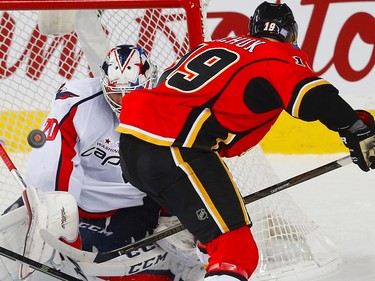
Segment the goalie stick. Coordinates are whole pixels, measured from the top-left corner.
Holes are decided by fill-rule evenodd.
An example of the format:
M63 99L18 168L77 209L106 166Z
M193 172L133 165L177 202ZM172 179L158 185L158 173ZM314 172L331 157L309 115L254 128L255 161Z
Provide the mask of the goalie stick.
M13 260L15 261L19 261L26 264L34 269L57 279L65 281L81 281L81 279L76 278L72 276L59 271L53 268L35 261L19 254L9 250L0 246L0 255Z
M41 229L40 232L42 239L60 252L80 262L99 263L105 262L117 257L128 254L133 251L153 243L159 240L184 230L185 228L182 224L178 224L171 227L116 250L106 252L96 253L81 251L61 242L61 241L49 233L47 230ZM349 155L331 162L311 170L298 175L246 196L243 198L245 205L284 190L308 180L344 166L352 162L351 158Z

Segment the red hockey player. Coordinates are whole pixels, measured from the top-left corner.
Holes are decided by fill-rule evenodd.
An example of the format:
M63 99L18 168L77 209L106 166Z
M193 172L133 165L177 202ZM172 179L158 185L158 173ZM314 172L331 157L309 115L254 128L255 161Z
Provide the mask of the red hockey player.
M283 110L296 118L306 121L318 120L331 130L337 131L350 151L353 162L365 171L375 167L372 157L375 139L375 128L372 116L368 112L355 110L338 95L338 90L326 80L317 76L311 68L305 54L297 45L298 28L291 9L285 4L276 4L265 2L256 8L249 25L249 35L239 35L203 43L184 56L165 73L157 87L150 90L136 90L123 98L118 131L122 133L120 140L121 165L125 176L132 184L150 195L153 199L178 217L182 223L198 240L210 257L204 281L223 281L248 280L256 268L258 261L258 251L250 230L251 223L240 194L228 169L220 157L230 157L243 154L257 144L268 132Z

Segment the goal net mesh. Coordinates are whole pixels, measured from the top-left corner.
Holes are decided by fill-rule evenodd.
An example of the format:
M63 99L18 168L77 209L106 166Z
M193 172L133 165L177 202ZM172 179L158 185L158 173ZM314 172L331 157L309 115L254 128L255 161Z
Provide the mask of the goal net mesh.
M5 140L7 152L22 175L26 173L27 157L31 149L26 142L27 135L33 129L40 128L47 114L55 94L60 85L69 79L78 79L98 75L94 64L102 59L103 52L96 55L95 51L103 49L103 45L136 44L147 50L151 61L159 66L159 74L191 48L193 39L200 41L205 28L188 29L187 7L154 8L151 3L149 8L144 8L145 1L139 1L143 8L126 7L113 9L108 8L104 9L73 11L66 11L65 17L68 21L68 15L80 14L81 23L77 22L74 31L59 36L42 34L38 26L41 15L37 12L38 7L22 10L0 10L0 137ZM340 266L341 260L334 246L314 222L309 219L286 192L281 192L247 205L253 224L252 230L260 252L260 260L256 272L250 280L312 280L336 269ZM244 197L279 181L260 148L256 147L243 156L231 159L225 159ZM0 213L20 196L20 187L4 165L0 165ZM87 26L90 18L98 22L104 32L107 42L97 42L89 36L94 27ZM206 8L206 3L201 6L201 13L198 17L203 19L200 25L204 28Z

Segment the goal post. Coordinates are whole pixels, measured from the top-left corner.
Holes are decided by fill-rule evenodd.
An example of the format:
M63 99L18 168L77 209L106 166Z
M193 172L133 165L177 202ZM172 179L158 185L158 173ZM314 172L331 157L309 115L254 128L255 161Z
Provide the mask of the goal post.
M103 0L66 0L62 1L48 0L5 0L0 2L0 10L77 10L92 9L96 10L107 9L151 9L182 8L185 12L187 29L188 31L187 36L189 39L189 46L194 47L202 42L203 36L201 13L201 2L198 0L120 0L113 1Z
M149 53L150 60L158 66L159 74L187 52L205 40L206 15L208 0L117 0L69 0L53 1L32 0L28 1L12 0L1 0L0 5L0 138L4 138L8 152L21 174L25 175L28 155L31 149L27 144L27 135L31 130L40 128L49 110L56 92L63 83L69 80L97 76L97 67L101 64L103 55L109 47L121 44L137 44ZM259 266L251 280L266 281L275 280L310 280L334 271L340 267L342 261L332 242L324 235L320 229L299 207L286 190L246 206L253 221L252 230L260 252ZM259 146L242 156L231 159L225 159L243 196L248 195L280 181ZM0 213L15 200L19 197L19 188L9 171L0 164ZM60 14L59 22L48 22L57 19L48 15L48 11Z

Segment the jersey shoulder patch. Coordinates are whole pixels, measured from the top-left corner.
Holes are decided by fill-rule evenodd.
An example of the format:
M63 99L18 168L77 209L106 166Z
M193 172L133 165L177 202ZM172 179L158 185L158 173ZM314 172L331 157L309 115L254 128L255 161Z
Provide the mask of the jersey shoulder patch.
M69 81L65 83L60 86L56 93L55 100L64 100L68 99L75 98L83 99L96 94L102 90L101 85L100 78L85 78L87 79L73 80Z
M79 97L79 95L73 93L67 90L68 89L64 86L67 84L63 83L57 91L56 93L55 100L63 100L68 99L74 97Z

